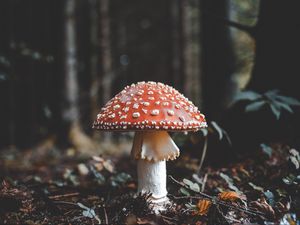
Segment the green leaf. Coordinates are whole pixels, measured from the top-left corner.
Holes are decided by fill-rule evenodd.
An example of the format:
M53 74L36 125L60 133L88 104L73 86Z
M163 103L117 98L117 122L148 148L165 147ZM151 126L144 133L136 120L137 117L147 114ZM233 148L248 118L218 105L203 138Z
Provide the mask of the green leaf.
M246 112L250 112L257 111L263 107L266 103L264 100L260 100L262 101L258 101L248 104L245 109Z
M92 208L91 210L86 210L82 212L83 216L90 218L94 218L96 215L95 216L95 212Z
M196 192L200 192L200 186L196 183L193 182L189 180L184 178L183 181L183 183L187 185L187 187L188 185L190 189Z
M289 157L291 161L294 165L297 170L298 170L300 166L300 162L298 160L295 156L291 156Z
M292 156L296 157L299 162L300 160L300 153L295 149L290 149L289 152Z
M269 105L271 109L277 120L279 120L280 116L281 113L280 108L276 107L274 104L270 103Z
M33 52L32 54L32 58L36 60L39 60L41 58L41 54L38 52Z
M291 113L293 113L293 110L288 104L281 102L275 100L275 101L272 102L279 108L282 108Z
M276 189L276 192L279 197L287 197L288 195L287 191L284 189Z
M188 186L193 185L193 182L188 179L184 178L183 181L183 183L187 185Z
M6 81L8 79L8 75L5 73L1 71L0 72L0 83L2 81Z
M268 97L266 98L274 99L278 94L279 90L275 89L276 90L271 90L266 92L265 94L264 92L264 96Z
M7 57L0 55L0 64L6 67L9 67L11 64Z
M273 149L267 145L262 143L260 146L263 152L266 153L270 158L272 155Z
M264 188L261 187L254 184L255 183L249 182L248 184L255 190L259 191L264 192Z
M76 204L81 208L85 210L89 210L91 209L79 202Z
M258 99L262 97L262 95L256 92L252 91L245 91L237 93L237 95L235 96L233 101L236 102L246 100L253 101Z
M197 209L196 205L194 205L190 203L187 203L185 204L186 208L190 209L195 210Z
M182 187L178 190L182 193L182 194L186 196L190 196L190 194L186 188Z
M105 176L103 175L94 168L94 166L92 166L91 165L90 170L95 178L98 184L104 184L106 180Z
M271 191L267 190L268 191L264 192L264 194L267 199L269 204L273 207L275 205L275 201L274 198L275 198L273 193Z
M200 130L202 133L205 138L208 134L208 129L206 128L202 128L204 129L200 129Z
M233 179L231 178L227 175L221 172L220 174L221 178L223 178L226 182L227 183L229 188L232 190L233 190L239 194L243 194L242 193L233 183Z
M299 102L296 98L290 97L279 95L277 95L276 98L277 99L284 103L288 104L289 105L296 106L300 106L300 100Z
M225 130L223 130L223 134L224 134L229 145L232 146L232 143L230 138L228 134Z
M111 184L114 188L115 187L120 186L125 183L132 179L130 175L126 173L122 172L118 174L114 176L113 176L110 178Z
M232 143L230 138L227 132L222 128L214 121L211 121L211 124L216 131L218 132L219 136L219 140L222 140L225 135L225 137L229 145L232 146Z
M79 202L76 204L81 208L85 210L82 211L82 215L85 217L87 217L92 219L93 218L97 220L98 224L101 224L101 220L100 219L96 214L94 210L94 209L88 207Z
M200 192L200 186L196 183L195 183L191 186L190 187L191 189L196 192Z
M297 180L296 182L297 177L292 174L289 174L288 176L282 179L284 183L288 184L286 185L297 184Z
M282 180L285 184L290 185L294 182L287 177L285 178L282 179Z
M220 127L215 121L211 121L211 124L216 131L218 132L219 136L219 140L222 140L223 136L223 131L221 127L220 129Z

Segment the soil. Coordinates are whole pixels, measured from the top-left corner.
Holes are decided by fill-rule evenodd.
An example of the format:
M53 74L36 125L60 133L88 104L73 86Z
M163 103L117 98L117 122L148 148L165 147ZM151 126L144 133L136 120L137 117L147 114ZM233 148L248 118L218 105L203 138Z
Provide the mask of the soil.
M274 144L270 146L271 152L259 151L250 158L241 158L238 162L230 163L220 169L209 166L202 168L201 173L196 174L199 160L188 155L181 155L177 160L168 162L168 187L170 203L165 206L166 210L156 214L152 210L153 205L150 200L150 194L141 195L136 193L137 186L135 162L127 155L108 155L83 156L78 154L72 149L62 150L54 147L42 152L32 149L25 151L14 149L1 150L0 163L0 224L7 224L199 224L299 224L300 207L299 180L299 154L296 150L280 144Z

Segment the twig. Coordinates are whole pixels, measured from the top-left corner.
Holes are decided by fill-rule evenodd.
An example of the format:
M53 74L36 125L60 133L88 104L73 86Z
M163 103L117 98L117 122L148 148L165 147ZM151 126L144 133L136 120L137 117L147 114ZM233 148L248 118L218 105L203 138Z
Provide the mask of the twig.
M195 191L191 189L186 185L178 181L170 175L168 176L177 184L189 190L190 191L200 195L204 197L194 196L182 196L180 197L172 196L176 199L199 199L199 200L203 199L203 197L210 199L213 202L217 204L222 205L229 208L244 212L249 214L256 215L264 216L265 218L265 214L254 210L246 209L245 209L241 207L232 205L218 199L212 196L206 194L202 192Z
M206 154L207 151L208 139L206 135L204 139L204 144L201 158L200 163L199 165L197 174L199 174L202 168L203 164Z
M223 214L223 213L219 208L218 206L217 208L218 212L227 220L231 221L232 222L238 223L238 225L240 221L233 218L231 218Z
M259 212L254 210L247 209L243 209L243 208L228 204L222 201L219 200L215 201L217 200L213 197L210 198L211 200L214 199L215 203L217 203L217 204L225 206L229 208L234 209L250 214L254 215L258 215L265 216L265 214ZM173 197L171 198L178 199L193 199L202 200L203 198L204 197L194 196L177 196L169 195Z
M108 218L105 206L103 206L104 215L105 219L105 224L108 224Z
M162 215L159 216L162 217L162 218L167 220L171 221L175 222L174 221L178 222L178 220L174 218L169 217Z
M49 199L54 200L59 198L68 197L78 196L80 194L77 192L73 193L71 193L59 195L49 196Z
M84 216L78 216L73 218L72 217L71 221L75 221L79 219L86 217Z
M71 205L78 206L76 203L63 201L53 201L53 203L60 204L66 204Z
M253 37L255 37L256 27L257 26L251 26L243 24L237 23L239 22L232 21L228 19L217 15L207 10L203 10L203 14L204 14L212 18L221 22L226 23L224 24L235 28L245 32L252 36Z
M208 175L207 172L204 176L201 187L201 191L202 193L205 189L206 182L207 180Z
M194 196L175 196L170 194L168 195L175 199L189 199L187 198L192 199L197 199L202 200L203 198L204 197Z
M69 211L68 210L65 214L64 212L64 216L67 216L69 214L75 212L73 211L77 211L73 209Z

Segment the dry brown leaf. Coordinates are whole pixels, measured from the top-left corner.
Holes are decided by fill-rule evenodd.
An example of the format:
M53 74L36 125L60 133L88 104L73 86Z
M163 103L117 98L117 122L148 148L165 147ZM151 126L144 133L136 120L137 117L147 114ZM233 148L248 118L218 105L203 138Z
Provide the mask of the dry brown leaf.
M239 199L240 199L240 197L238 193L231 191L229 191L225 192L227 191L221 193L220 192L218 196L220 200L227 201L235 201Z
M103 165L105 169L111 173L115 172L114 171L114 168L110 160L107 160L103 162Z
M93 164L96 169L98 172L102 171L104 167L103 164L104 163L95 163Z
M273 219L275 218L275 212L273 208L268 204L264 198L260 199L259 199L256 201L251 202L250 205L251 206L261 212L265 214L268 218Z
M197 204L198 212L197 210L197 215L205 215L207 214L210 207L212 203L210 200L204 199L203 200L199 200L199 202Z

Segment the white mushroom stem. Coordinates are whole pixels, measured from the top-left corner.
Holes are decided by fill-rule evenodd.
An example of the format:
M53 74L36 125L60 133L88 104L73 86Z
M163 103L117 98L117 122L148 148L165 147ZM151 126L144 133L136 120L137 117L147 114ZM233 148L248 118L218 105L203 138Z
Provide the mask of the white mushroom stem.
M179 155L179 149L166 131L142 131L134 133L135 135L132 150L132 156L138 160L137 170L138 176L138 192L145 193L152 193L152 202L157 203L162 202L167 200L166 179L167 172L166 171L166 161L170 159L176 159Z
M150 162L145 160L139 159L137 163L138 183L138 192L141 193L150 193L152 194L151 198L152 202L159 203L167 200L166 197L167 193L166 184L166 162L165 160L156 162Z

